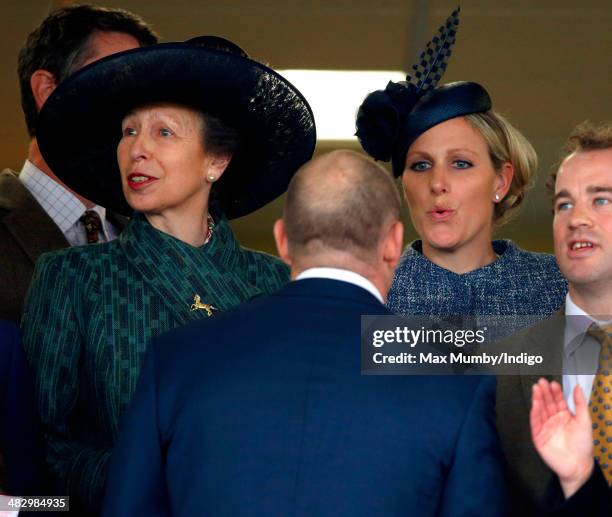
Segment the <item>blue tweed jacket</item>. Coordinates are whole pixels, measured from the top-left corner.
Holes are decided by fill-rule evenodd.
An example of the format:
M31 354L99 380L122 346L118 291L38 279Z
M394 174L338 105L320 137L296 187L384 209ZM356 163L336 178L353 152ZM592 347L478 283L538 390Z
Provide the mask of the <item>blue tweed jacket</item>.
M388 297L388 306L392 312L404 315L531 315L543 320L557 310L565 300L567 285L557 266L554 255L524 251L509 240L493 240L493 248L500 258L489 265L464 274L457 274L438 266L427 259L422 253L422 243L418 240L413 242L406 248L396 272Z

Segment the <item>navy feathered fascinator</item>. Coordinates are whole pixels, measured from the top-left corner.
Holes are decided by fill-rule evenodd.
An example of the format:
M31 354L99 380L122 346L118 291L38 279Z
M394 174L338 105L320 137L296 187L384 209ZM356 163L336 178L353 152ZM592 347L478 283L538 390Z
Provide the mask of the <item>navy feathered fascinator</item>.
M412 71L403 82L389 82L384 90L378 90L369 94L363 102L358 111L356 123L356 134L364 150L376 160L385 161L392 160L394 175L399 176L403 171L406 153L411 143L424 131L445 120L470 113L483 112L491 108L490 98L484 88L476 83L464 82L453 83L437 88L438 83L443 75L454 44L459 23L459 6L438 30L419 57L418 63L412 65Z

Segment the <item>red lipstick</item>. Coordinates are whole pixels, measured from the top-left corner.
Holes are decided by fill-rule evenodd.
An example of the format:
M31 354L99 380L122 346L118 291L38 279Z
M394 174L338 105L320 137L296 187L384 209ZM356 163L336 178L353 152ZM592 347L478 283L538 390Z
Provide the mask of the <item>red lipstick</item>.
M135 172L128 175L127 180L128 186L133 189L137 190L145 187L158 179L158 178L139 172Z

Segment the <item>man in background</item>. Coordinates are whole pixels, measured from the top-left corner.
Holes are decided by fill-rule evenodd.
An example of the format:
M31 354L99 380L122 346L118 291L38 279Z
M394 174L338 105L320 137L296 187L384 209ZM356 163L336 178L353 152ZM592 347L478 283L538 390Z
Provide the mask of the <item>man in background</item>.
M522 351L547 357L560 353L563 371L544 379L531 376L499 376L497 403L498 423L513 489L514 514L523 517L557 509L560 515L612 515L612 124L584 124L575 129L568 142L568 153L558 170L550 176L549 186L553 189L553 231L556 259L569 287L565 305L555 315L530 329L513 341Z
M350 151L336 151L307 163L294 177L288 189L283 218L275 223L274 234L280 255L291 267L292 282L278 292L161 337L150 346L134 401L126 416L109 471L104 516L165 515L367 516L502 515L504 499L500 450L494 426L494 378L360 375L361 315L391 315L383 304L401 253L403 232L398 191L387 172L368 158Z
M48 167L39 150L36 135L38 113L46 100L58 84L69 75L87 64L113 53L156 43L158 36L137 16L124 10L82 5L63 8L53 11L28 37L19 54L18 65L22 108L31 140L26 161L20 173L7 169L0 172L0 318L16 321L20 319L24 298L32 276L35 261L42 253L70 246L113 240L125 223L109 215L104 208L96 205L67 188Z

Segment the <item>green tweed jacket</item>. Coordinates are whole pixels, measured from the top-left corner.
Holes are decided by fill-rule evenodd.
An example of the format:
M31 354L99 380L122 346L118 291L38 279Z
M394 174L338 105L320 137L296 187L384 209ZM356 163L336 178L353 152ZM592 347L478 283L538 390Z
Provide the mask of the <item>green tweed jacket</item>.
M117 240L109 243L70 248L42 255L38 262L27 298L22 322L25 348L29 361L34 368L39 409L48 444L47 463L63 494L68 494L93 510L100 507L107 462L118 433L119 420L133 396L147 343L152 337L196 319L208 317L206 309L195 308L194 296L199 295L201 304L209 304L222 312L258 295L273 292L289 280L289 269L275 257L242 248L238 245L226 220L220 219L209 243L197 249L153 228L141 214L133 218Z

